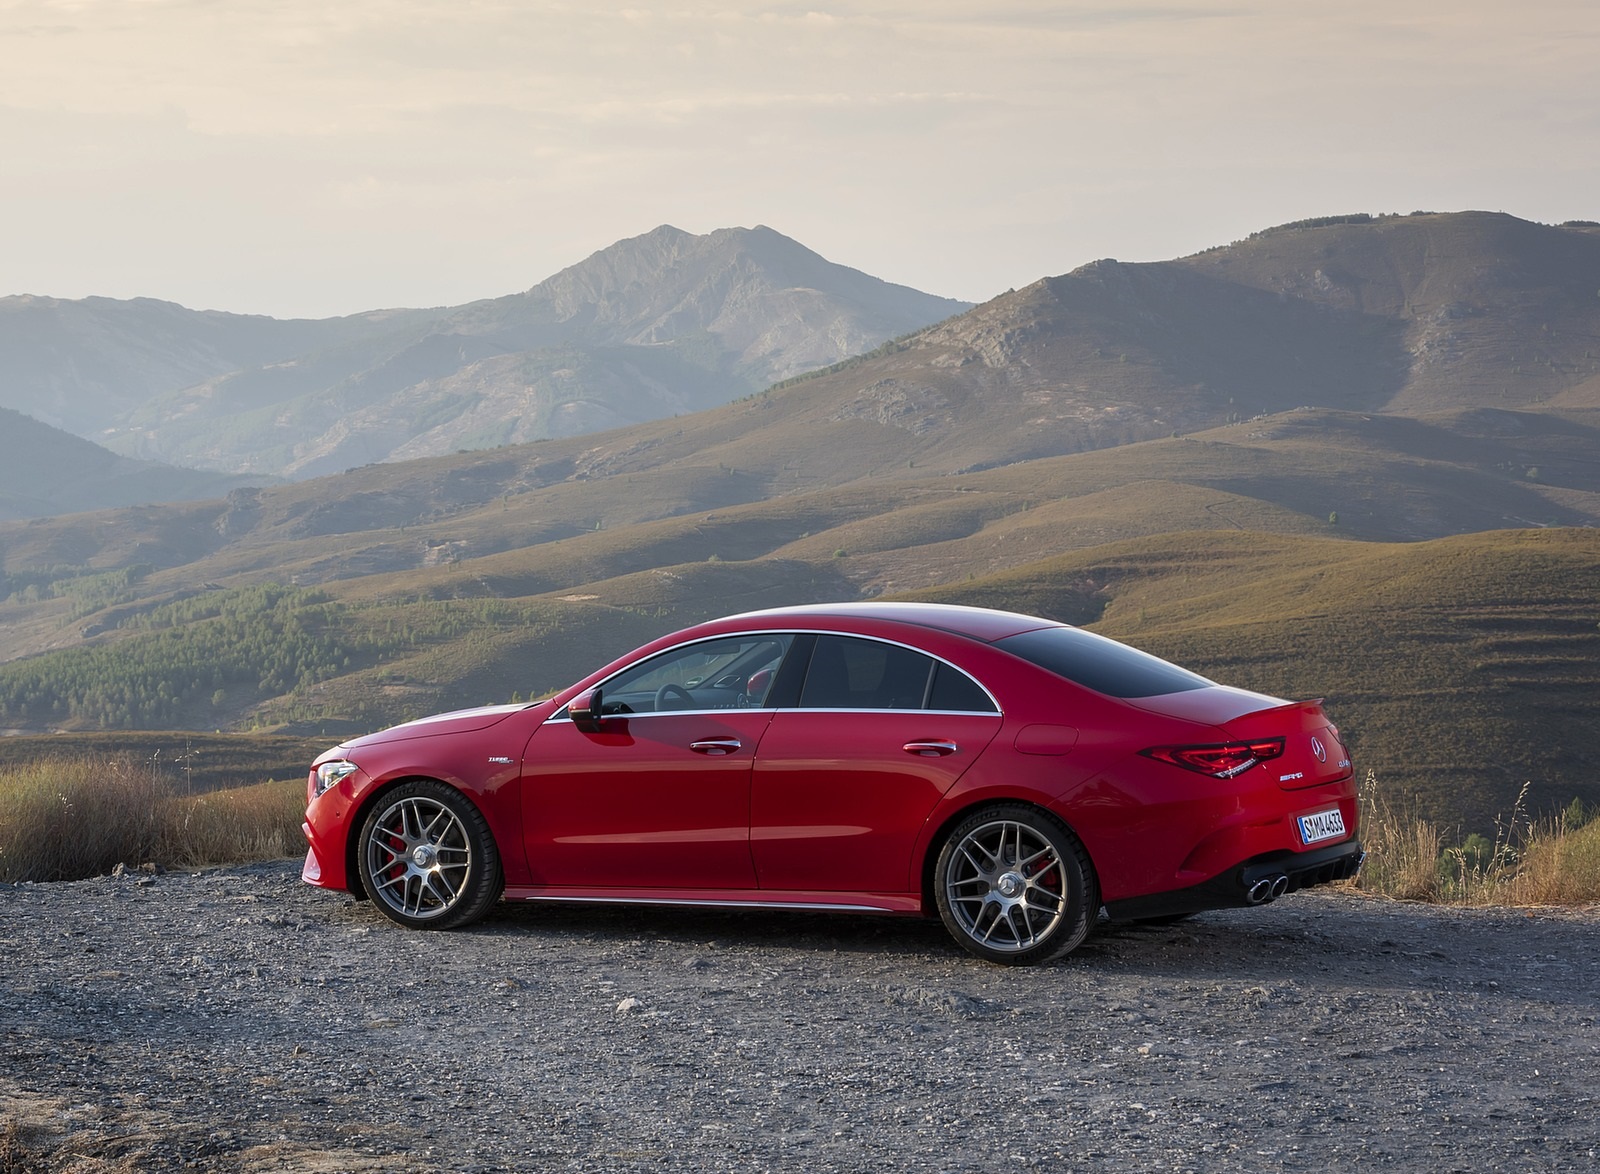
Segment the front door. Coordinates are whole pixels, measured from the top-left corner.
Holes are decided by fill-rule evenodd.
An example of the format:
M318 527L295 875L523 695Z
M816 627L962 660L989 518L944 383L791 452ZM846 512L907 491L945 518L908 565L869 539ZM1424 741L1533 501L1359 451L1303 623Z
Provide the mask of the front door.
M756 749L772 717L767 697L792 638L789 634L754 634L700 641L673 648L623 669L601 685L600 729L581 729L562 712L541 726L526 747L521 781L524 839L533 884L594 889L749 889L756 886L749 846L751 772Z
M732 711L712 714L665 714L608 718L601 732L583 733L569 720L546 722L528 744L522 781L525 842L533 884L593 888L754 888L755 882L748 841L752 754L772 715L767 711Z

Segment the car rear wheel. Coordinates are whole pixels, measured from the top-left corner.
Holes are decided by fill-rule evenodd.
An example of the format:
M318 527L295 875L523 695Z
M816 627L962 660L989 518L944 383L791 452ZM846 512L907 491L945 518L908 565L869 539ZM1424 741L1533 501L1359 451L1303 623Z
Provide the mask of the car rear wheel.
M493 837L484 817L466 797L444 783L416 779L384 795L364 823L358 850L359 878L368 896L384 914L406 927L442 929L465 925L482 917L498 898L503 886L501 866Z
M942 921L957 942L973 954L992 961L1014 965L1033 964L1060 957L1078 946L1087 936L1099 904L1093 870L1085 851L1070 831L1044 812L1020 804L983 808L956 827L944 843L935 867L935 897Z

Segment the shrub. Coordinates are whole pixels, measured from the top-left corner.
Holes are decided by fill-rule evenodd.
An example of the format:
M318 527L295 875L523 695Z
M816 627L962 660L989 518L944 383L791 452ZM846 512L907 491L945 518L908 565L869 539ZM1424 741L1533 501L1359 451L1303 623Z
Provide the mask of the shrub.
M217 790L199 795L181 794L177 781L158 772L153 765L122 758L102 759L59 757L0 769L0 801L8 815L0 827L0 882L73 880L112 872L118 864L190 867L286 857L298 851L303 842L299 829L304 803L304 782L293 780Z
M1473 833L1456 845L1445 846L1440 828L1383 794L1374 772L1369 772L1362 788L1362 838L1369 856L1355 887L1388 897L1463 905L1583 904L1600 900L1600 825L1579 799L1555 817L1532 819L1523 807L1529 787L1524 785L1509 815L1497 820L1494 837Z
M1517 870L1508 887L1510 903L1572 905L1600 901L1600 822L1567 823L1564 814L1537 829L1525 847Z

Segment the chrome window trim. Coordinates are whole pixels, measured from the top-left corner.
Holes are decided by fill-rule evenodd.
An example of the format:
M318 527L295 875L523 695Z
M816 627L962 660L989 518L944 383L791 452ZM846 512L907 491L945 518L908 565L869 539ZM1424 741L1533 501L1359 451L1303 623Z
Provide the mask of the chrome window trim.
M890 714L919 715L934 717L974 717L1003 718L1003 712L983 710L872 709L860 708L797 707L788 708L765 707L761 708L709 709L695 710L689 709L655 712L606 715L606 720L626 720L631 721L672 716L713 717L732 713L743 714L773 714L814 713L883 715ZM542 725L571 723L570 716L551 716Z
M972 682L991 702L994 710L965 710L939 711L924 709L838 708L815 707L803 709L807 712L880 713L970 714L1003 717L1004 711L997 698L983 683L959 666L936 654L906 643L888 638L857 633L807 629L794 629L795 633L822 636L838 636L871 641L905 649L928 658L953 670ZM803 711L798 707L783 712ZM958 633L949 633L965 639Z
M943 710L921 709L886 709L822 707L797 707L789 709L781 709L774 711L781 713L824 713L847 714L872 714L877 715L896 714L956 717L982 717L1003 718L1003 713L997 710Z
M634 714L605 715L611 717L635 720L661 716L700 716L733 713L790 713L799 712L822 713L922 714L934 716L982 716L1005 717L1005 711L993 693L979 680L954 663L925 649L889 638L858 633L806 628L779 628L702 637L670 646L655 653L649 659L654 659L693 645L717 640L801 635L838 636L871 641L905 649L944 665L972 682L991 702L994 710L951 710L813 707L688 710L684 709ZM635 661L591 687L604 690L607 683L641 662ZM542 725L570 722L565 705Z
M685 709L638 713L620 713L603 715L605 721L622 720L632 721L659 717L680 716L708 717L731 714L757 714L764 713L773 714L781 711L775 708L765 707L760 709L751 708L697 709ZM569 723L573 720L566 716L551 716L542 725Z

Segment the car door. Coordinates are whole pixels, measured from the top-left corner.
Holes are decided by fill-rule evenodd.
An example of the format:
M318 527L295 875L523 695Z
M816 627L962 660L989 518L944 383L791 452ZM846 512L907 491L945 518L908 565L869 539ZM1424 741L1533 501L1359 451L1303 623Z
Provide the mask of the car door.
M763 635L703 641L671 650L622 671L601 686L601 728L583 730L563 709L542 725L527 745L521 779L524 840L533 885L596 889L751 889L756 883L748 845L751 771L755 751L772 717L763 696L791 640L786 636Z
M819 635L796 708L775 710L757 755L751 797L751 852L762 889L832 892L902 892L914 887L911 856L915 840L934 807L992 740L1003 721L995 703L983 688L951 665L901 645L849 636Z

